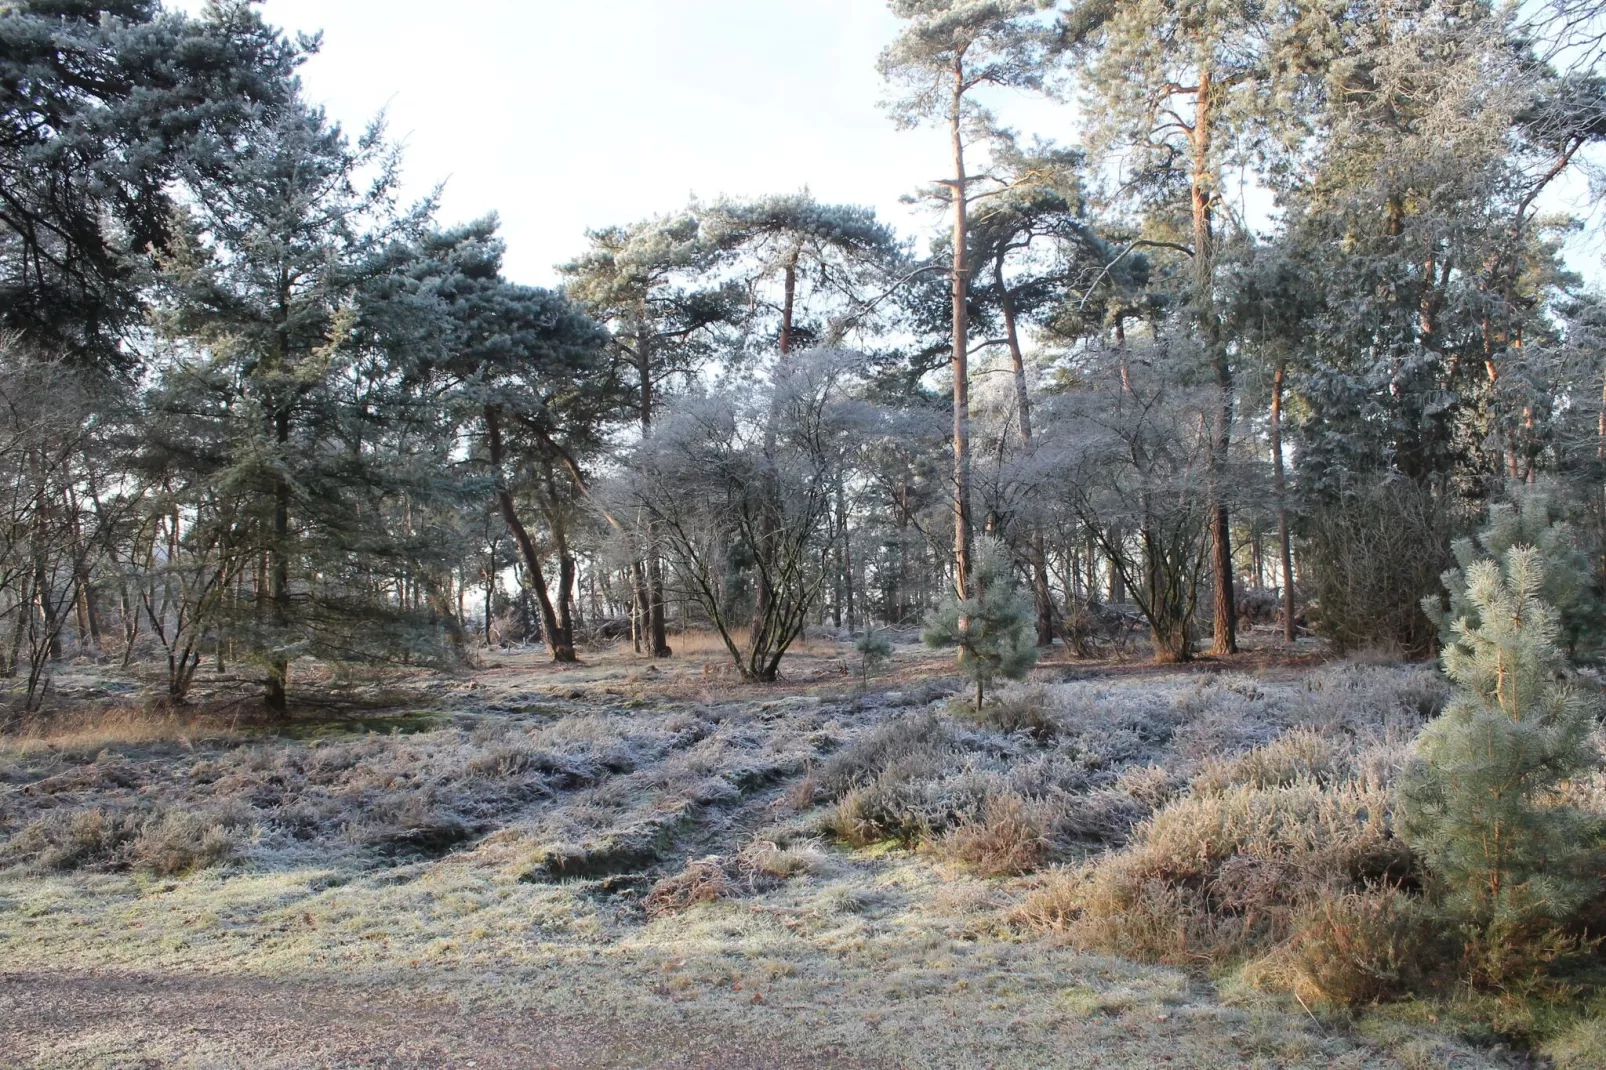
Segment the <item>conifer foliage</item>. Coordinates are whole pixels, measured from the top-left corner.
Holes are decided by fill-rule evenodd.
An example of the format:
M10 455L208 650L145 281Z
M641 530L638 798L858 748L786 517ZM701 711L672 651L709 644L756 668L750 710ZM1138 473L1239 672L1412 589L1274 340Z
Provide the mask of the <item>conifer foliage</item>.
M962 599L952 593L929 615L922 637L932 647L955 645L959 648L959 668L975 686L976 706L980 710L988 687L997 679L1021 679L1037 661L1032 605L1020 596L1006 550L993 539L979 540L970 596Z
M1458 539L1451 545L1459 567L1445 572L1442 579L1449 594L1448 611L1440 598L1423 599L1423 610L1439 626L1441 643L1446 647L1455 642L1454 623L1466 617L1477 621L1477 608L1470 599L1469 570L1480 560L1500 560L1515 546L1532 547L1544 571L1544 582L1539 594L1543 601L1557 612L1559 625L1558 639L1570 658L1575 660L1595 650L1600 643L1602 603L1592 583L1593 570L1589 559L1578 547L1572 528L1561 519L1553 495L1544 487L1518 487L1511 492L1509 501L1491 506L1487 526L1473 538Z
M1474 973L1489 981L1503 980L1524 948L1544 945L1560 922L1593 893L1598 883L1586 871L1594 837L1584 814L1547 802L1547 796L1560 782L1590 770L1597 761L1590 743L1596 704L1566 680L1558 611L1542 598L1547 579L1541 551L1514 545L1498 560L1474 561L1467 570L1463 613L1450 625L1454 640L1445 647L1442 664L1456 691L1445 712L1421 733L1402 790L1404 836L1442 884L1445 911L1463 926Z

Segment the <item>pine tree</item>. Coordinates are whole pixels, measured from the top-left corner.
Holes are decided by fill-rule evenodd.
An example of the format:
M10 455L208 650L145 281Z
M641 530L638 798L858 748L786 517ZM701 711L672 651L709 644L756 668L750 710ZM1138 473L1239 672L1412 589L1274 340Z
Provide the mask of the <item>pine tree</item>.
M248 658L266 669L265 705L283 715L294 661L304 655L348 661L410 660L436 652L440 620L424 606L424 577L445 571L438 552L449 543L420 522L427 503L457 494L443 474L454 441L441 433L440 414L393 363L369 298L388 266L377 250L421 226L423 212L398 217L393 209L397 160L376 126L354 144L319 112L298 103L263 117L227 179L202 183L205 195L176 220L172 251L158 260L159 306L152 321L171 350L161 371L165 397L181 406L172 418L193 438L190 453L203 463L194 486L245 491L245 503L230 520L232 545L257 553L253 597L236 599L235 629L249 644ZM176 459L187 451L174 442L163 448ZM189 408L196 393L209 402Z
M891 640L882 632L870 627L854 644L854 650L861 655L861 685L867 688L869 675L877 670L891 658L893 651Z
M1478 561L1503 559L1514 546L1533 547L1544 570L1544 583L1539 597L1557 612L1560 626L1559 640L1570 658L1596 649L1601 639L1602 601L1592 582L1593 570L1587 555L1579 548L1569 525L1562 520L1546 487L1514 487L1508 502L1491 505L1487 526L1473 538L1459 539L1451 546L1460 567L1446 571L1441 578L1449 595L1447 612L1444 600L1435 596L1422 600L1423 611L1439 626L1441 643L1448 648L1455 640L1454 624L1463 619L1478 620L1478 611L1470 597L1469 572Z
M986 688L999 678L1021 679L1035 663L1037 655L1031 604L1020 598L1006 551L993 539L978 540L969 598L950 593L928 618L922 638L931 647L958 645L960 670L975 684L977 709L981 709Z
M968 261L970 206L977 196L973 185L981 176L967 173L967 139L978 127L989 132L996 126L973 92L984 86L1035 89L1043 87L1042 28L1034 18L1040 6L1035 0L893 0L890 9L907 23L903 32L883 53L878 64L885 79L905 92L891 104L896 119L907 128L936 118L948 127L953 176L941 181L953 214L951 253L953 420L953 510L956 595L961 601L971 595L972 541L968 313L972 266Z
M1445 712L1422 732L1415 744L1415 760L1403 783L1402 833L1444 886L1446 912L1463 925L1475 974L1495 982L1510 974L1526 949L1544 944L1559 922L1594 892L1598 883L1584 868L1594 855L1591 823L1579 812L1547 802L1546 796L1562 781L1590 770L1597 762L1590 744L1596 704L1565 681L1558 612L1541 598L1547 580L1540 550L1521 546L1509 548L1502 560L1475 561L1467 570L1465 601L1476 616L1462 615L1451 625L1454 640L1443 652L1444 669L1457 689Z
M627 227L611 227L588 232L590 248L577 259L559 266L565 293L609 331L613 351L635 380L639 425L643 439L650 437L664 381L675 375L691 376L719 347L721 331L740 320L746 296L739 284L708 279L720 251L702 235L700 219L688 212L643 221ZM649 526L636 534L640 558L633 564L638 648L645 632L647 653L654 658L668 657L667 611L657 534Z

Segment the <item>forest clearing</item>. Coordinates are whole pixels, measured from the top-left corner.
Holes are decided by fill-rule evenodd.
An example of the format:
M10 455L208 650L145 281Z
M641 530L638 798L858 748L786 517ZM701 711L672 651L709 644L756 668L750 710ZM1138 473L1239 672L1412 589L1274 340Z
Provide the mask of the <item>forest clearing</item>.
M1606 0L611 0L607 5L505 0L0 0L0 1064L40 1070L273 1067L1149 1067L1606 1069Z
M1431 671L1414 666L1296 663L1246 654L1243 669L1194 672L1046 663L1010 702L1041 702L1054 732L1037 741L951 715L959 680L941 658L904 644L870 690L859 689L848 645L816 638L773 690L753 696L707 678L697 658L646 664L613 651L558 670L539 651L490 655L486 667L458 679L418 673L359 688L347 711L299 710L288 730L240 719L238 708L166 718L94 714L68 729L6 744L0 766L10 830L3 861L43 865L50 875L0 877L1 1057L16 1066L445 1065L924 1066L1497 1066L1490 1055L1408 1019L1338 1029L1244 986L1234 992L1189 972L1077 950L1030 914L1048 868L1126 844L1138 822L1209 769L1219 776L1256 747L1340 725L1356 733L1352 761L1391 764L1442 691ZM917 794L933 828L904 838L854 831L842 802L853 782ZM1055 800L1019 844L990 812L1025 795ZM105 688L107 680L88 667L62 687ZM985 826L1004 841L990 849L964 836Z

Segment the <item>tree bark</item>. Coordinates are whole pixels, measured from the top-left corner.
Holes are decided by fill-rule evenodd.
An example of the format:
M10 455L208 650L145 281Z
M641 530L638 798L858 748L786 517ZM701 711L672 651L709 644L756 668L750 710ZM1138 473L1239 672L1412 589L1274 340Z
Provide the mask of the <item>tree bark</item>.
M274 529L270 555L270 605L271 617L276 633L274 641L280 648L287 642L290 622L290 604L288 550L291 488L283 474L274 476ZM267 708L282 716L287 710L287 695L289 679L289 659L280 649L270 662L266 693L264 699ZM289 412L281 407L275 414L275 437L280 449L282 464L289 440Z
M500 413L496 405L487 405L484 412L488 445L498 505L508 529L519 549L529 580L529 587L534 589L542 619L543 634L554 661L564 663L578 661L571 640L561 626L551 600L535 545L517 512L511 493L507 486L502 470L503 448L500 426Z
M1283 582L1284 641L1291 646L1296 640L1295 609L1289 515L1287 505L1285 467L1281 443L1281 415L1285 368L1280 362L1274 373L1270 420L1270 442L1274 463L1274 486L1278 509L1278 531L1280 560Z
M1196 94L1194 123L1190 133L1192 155L1190 181L1194 242L1195 296L1199 324L1210 358L1220 396L1208 458L1213 577L1214 581L1212 655L1221 656L1237 652L1234 576L1229 513L1221 483L1230 444L1233 388L1229 356L1222 342L1213 300L1214 271L1212 138L1213 134L1212 79L1209 66L1201 66Z
M648 520L644 570L645 618L648 653L655 658L668 658L672 652L667 641L667 627L661 564L657 555L655 534ZM644 299L638 312L636 346L640 391L640 425L643 438L650 436L654 401L651 360L651 341L647 326L647 311Z
M1014 386L1022 441L1029 452L1033 444L1030 400L1013 296L1007 287L1004 272L1004 255L1001 250L993 261L993 271L1006 331L1006 339L1012 362ZM1051 594L1046 564L1046 549L1041 531L1035 531L1030 535L1028 548L1035 605L1037 642L1040 647L1051 647L1054 637L1054 605Z
M969 598L972 544L970 486L967 298L969 269L967 259L968 232L967 177L965 167L962 121L962 104L965 89L963 59L955 61L949 118L952 154L955 176L952 182L953 210L952 325L953 421L954 488L953 496L955 567L955 592L961 600Z
M784 266L784 294L778 347L783 365L791 350L796 293L797 271L801 252L795 248ZM775 499L778 493L773 480L766 479L764 491L766 496L765 507L760 526L760 539L766 545L754 549L760 553L767 553L778 536L778 525L773 512L779 507ZM759 569L756 579L755 607L751 630L755 635L763 622L768 618L770 605L774 595L767 569ZM776 413L772 404L765 440L767 449L773 451L775 443L775 427ZM784 373L777 369L777 376Z

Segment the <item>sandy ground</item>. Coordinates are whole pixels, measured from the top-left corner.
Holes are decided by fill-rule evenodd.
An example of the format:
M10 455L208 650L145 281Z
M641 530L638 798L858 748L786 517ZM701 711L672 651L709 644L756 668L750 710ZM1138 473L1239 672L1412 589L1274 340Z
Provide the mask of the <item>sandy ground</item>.
M0 974L0 1060L7 1067L206 1068L297 1068L328 1067L439 1068L475 1067L491 1070L520 1068L689 1067L741 1070L764 1067L872 1067L885 1064L827 1048L807 1049L720 1031L704 1031L670 1020L647 1021L477 1009L390 988L365 988L321 982L293 983L238 976L69 971Z

